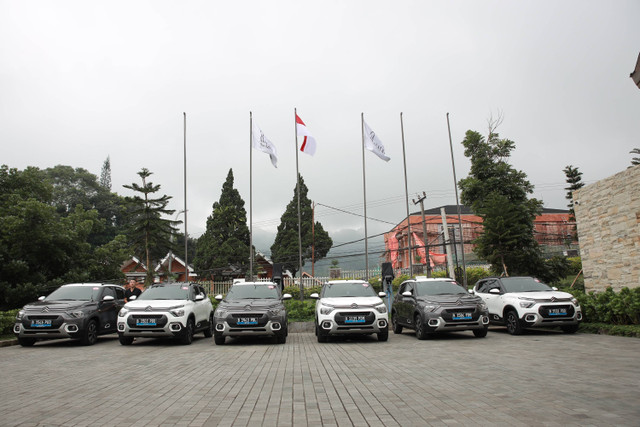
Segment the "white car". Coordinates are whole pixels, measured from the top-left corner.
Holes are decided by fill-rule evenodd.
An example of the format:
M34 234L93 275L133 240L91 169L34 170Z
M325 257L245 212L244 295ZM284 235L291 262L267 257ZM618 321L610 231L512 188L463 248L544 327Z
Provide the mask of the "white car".
M131 345L135 337L175 337L183 344L191 344L195 333L202 331L206 337L213 337L213 309L211 301L206 295L204 288L196 283L163 283L153 285L135 299L127 303L119 312L117 328L121 345Z
M565 333L575 333L578 329L582 316L581 308L576 298L570 294L551 287L532 277L490 277L478 281L474 287L473 292L482 298L487 306L491 323L495 324L506 325L508 332L513 335L520 335L525 328L544 327L560 327Z
M315 330L318 342L326 342L331 335L356 335L377 334L378 341L387 341L389 332L388 321L388 309L381 298L387 295L383 292L376 293L373 288L368 282L361 280L353 280L343 281L335 280L323 285L320 295L316 293L310 295L311 298L317 299L315 313Z

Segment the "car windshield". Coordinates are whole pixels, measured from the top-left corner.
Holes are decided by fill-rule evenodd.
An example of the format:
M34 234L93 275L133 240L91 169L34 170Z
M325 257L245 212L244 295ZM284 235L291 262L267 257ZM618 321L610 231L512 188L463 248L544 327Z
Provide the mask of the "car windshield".
M464 288L454 281L417 281L415 284L417 296L432 296L436 295L467 294Z
M168 286L152 286L141 294L136 300L185 300L189 299L190 292L189 291L189 286L183 285L172 285Z
M506 292L532 292L551 291L552 289L547 285L543 283L536 279L529 277L514 277L510 278L501 278L502 283L505 288Z
M225 298L228 301L244 299L279 299L279 294L277 286L274 284L268 284L270 285L262 284L251 285L243 284L238 284L232 286Z
M101 287L97 286L63 286L53 292L44 299L47 301L97 301L100 293Z
M370 284L365 282L359 283L352 283L347 282L343 283L330 283L325 285L322 289L322 298L335 297L367 297L376 296L375 292Z

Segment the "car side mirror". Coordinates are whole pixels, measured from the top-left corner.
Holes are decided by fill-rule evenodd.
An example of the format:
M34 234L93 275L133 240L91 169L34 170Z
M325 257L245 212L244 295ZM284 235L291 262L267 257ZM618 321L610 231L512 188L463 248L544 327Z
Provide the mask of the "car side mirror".
M383 298L387 296L386 292L379 292L378 295L381 298Z
M102 301L104 302L108 302L113 301L116 299L113 296L109 295L105 296L104 296Z
M133 300L137 299L137 296L135 295L133 295L129 297L129 301L133 301Z
M413 296L412 295L412 293L410 291L406 291L402 293L402 296L409 297Z
M218 301L222 301L223 298L221 294L219 294L215 296L214 299Z
M196 294L195 301L200 301L204 300L204 295L202 294L198 294L197 296Z
M468 289L468 293L473 295L474 293L475 295L475 291L472 289Z
M42 301L47 297L43 296L39 296L41 297L38 297L38 301Z
M288 293L284 293L286 294L283 294L282 298L283 300L287 300L292 299L292 295Z
M489 291L490 294L494 294L499 295L501 293L499 289L495 288L491 289Z
M310 296L310 298L315 299L319 299L319 294L317 293L312 293Z
M558 291L558 288L556 287L552 287L553 292L554 291Z

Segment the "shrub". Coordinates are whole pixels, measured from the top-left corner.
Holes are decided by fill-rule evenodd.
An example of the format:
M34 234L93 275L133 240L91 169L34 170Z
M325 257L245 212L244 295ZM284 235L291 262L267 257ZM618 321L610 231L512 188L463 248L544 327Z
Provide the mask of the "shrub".
M288 300L284 302L286 308L289 322L307 322L314 321L315 305L315 300Z
M0 312L0 335L6 335L12 333L13 326L15 322L15 318L17 314L20 309L9 310L11 311Z
M626 287L621 289L619 293L614 292L609 286L606 291L597 293L592 291L586 294L582 290L570 289L566 290L573 294L579 301L586 322L604 323L618 325L636 325L640 324L640 288L636 288L630 289Z
M292 296L294 300L299 300L300 292L300 288L297 286L288 286L284 288L283 294L288 293ZM303 297L305 300L310 298L311 293L320 293L321 289L321 286L313 286L311 287L307 287L303 289Z

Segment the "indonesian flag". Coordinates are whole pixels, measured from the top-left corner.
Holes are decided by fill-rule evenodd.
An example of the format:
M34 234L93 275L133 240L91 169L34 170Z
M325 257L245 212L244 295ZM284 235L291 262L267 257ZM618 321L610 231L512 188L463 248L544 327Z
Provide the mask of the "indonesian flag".
M261 151L265 153L269 154L273 166L277 168L277 151L275 145L268 139L257 125L253 121L252 140L252 144L253 148Z
M305 137L299 150L312 156L315 154L316 148L316 142L313 136L309 132L306 126L296 113L296 118L297 136Z
M364 131L365 146L367 149L375 154L380 158L385 161L389 161L391 159L387 156L386 156L384 147L381 141L377 136L367 124L366 122L362 122L364 123L365 133Z

